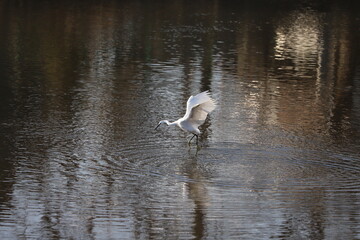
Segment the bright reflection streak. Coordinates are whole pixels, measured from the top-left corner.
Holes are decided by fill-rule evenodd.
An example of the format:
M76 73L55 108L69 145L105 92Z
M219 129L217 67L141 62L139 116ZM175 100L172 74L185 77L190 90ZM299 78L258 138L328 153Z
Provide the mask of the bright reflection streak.
M301 13L295 11L286 21L290 23L285 25L283 24L276 29L275 46L275 59L278 60L292 59L296 68L301 71L309 65L309 62L317 58L312 55L316 56L321 48L322 42L322 37L321 20L318 15L311 12Z

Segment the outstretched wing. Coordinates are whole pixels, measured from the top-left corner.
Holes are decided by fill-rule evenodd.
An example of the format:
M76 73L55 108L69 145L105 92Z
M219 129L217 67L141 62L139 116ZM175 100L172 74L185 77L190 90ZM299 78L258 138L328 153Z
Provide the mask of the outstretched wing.
M215 101L209 96L209 92L205 90L205 92L200 93L195 96L191 96L187 102L187 110L185 115L184 118L196 127L197 127L204 123L205 119L206 119L207 115L215 109L216 105Z

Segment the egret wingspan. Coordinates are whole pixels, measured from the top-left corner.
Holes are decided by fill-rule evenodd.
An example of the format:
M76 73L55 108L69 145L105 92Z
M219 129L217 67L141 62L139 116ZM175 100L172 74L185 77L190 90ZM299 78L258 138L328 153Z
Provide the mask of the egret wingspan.
M198 94L194 96L192 96L188 99L187 104L185 116L184 115L183 119L186 120L191 116L192 109L202 104L208 103L207 104L203 106L204 110L208 112L209 114L215 107L215 103L211 97L210 96L208 91L204 91L204 92ZM206 114L204 119L203 119L204 121L207 115L207 114Z
M214 110L216 105L215 105L214 101L210 100L206 102L198 105L197 106L192 108L188 121L197 128L198 127L204 123L207 116L210 112Z
M215 104L213 101L209 101L192 108L190 115L190 116L188 119L189 122L196 125L196 127L197 127L204 123L207 116L210 112L214 110L215 106Z

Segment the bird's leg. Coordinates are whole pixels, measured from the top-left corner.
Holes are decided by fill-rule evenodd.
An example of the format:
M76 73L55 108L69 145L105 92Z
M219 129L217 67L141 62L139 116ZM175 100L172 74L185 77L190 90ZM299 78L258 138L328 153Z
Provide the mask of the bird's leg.
M190 144L192 139L196 136L197 138L196 142L198 145L198 137L195 133L188 142L189 146Z

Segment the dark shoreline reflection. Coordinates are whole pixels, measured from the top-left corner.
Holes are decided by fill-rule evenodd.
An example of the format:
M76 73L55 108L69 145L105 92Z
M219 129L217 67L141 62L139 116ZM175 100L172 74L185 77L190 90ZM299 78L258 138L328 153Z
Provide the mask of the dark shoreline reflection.
M1 239L205 239L209 238L230 239L306 238L311 239L359 239L360 147L360 80L359 56L360 25L359 4L349 1L177 1L22 1L0 1L0 101L0 234ZM175 120L183 115L188 96L209 89L218 102L218 107L202 127L201 148L198 152L186 144L186 134L177 128L152 131L155 124L162 119Z

